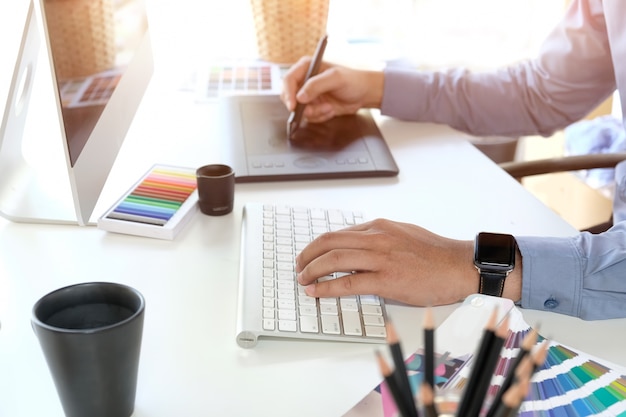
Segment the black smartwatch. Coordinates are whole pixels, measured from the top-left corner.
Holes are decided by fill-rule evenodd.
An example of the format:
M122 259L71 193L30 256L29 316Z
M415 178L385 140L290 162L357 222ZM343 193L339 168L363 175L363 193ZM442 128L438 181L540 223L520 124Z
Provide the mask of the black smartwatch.
M474 246L474 265L478 269L480 277L478 292L482 294L501 297L503 292L505 280L509 273L513 270L515 265L516 247L517 247L515 239L512 235L482 232L476 235Z

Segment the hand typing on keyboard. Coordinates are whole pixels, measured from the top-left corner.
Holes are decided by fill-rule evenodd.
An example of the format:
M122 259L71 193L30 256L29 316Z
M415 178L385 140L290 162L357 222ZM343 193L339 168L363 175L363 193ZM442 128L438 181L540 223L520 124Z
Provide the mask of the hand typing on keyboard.
M305 294L314 297L336 297L351 294L372 294L410 304L422 306L447 304L457 302L478 289L478 275L473 265L473 242L454 240L437 235L425 229L415 225L379 219L322 235L305 247L296 258L297 281L305 287ZM332 281L318 281L318 278L337 270L357 272ZM521 276L516 283L510 275L506 282L504 297L511 293L511 288L521 284Z
M307 295L303 286L296 282L295 259L297 254L320 235L364 222L362 214L352 211L319 209L315 208L249 204L245 206L242 230L242 248L240 274L240 291L237 342L244 347L253 347L261 336L384 343L386 335L386 315L384 299L375 295L365 294L347 294L319 297ZM316 279L321 283L344 279L350 272L329 271Z

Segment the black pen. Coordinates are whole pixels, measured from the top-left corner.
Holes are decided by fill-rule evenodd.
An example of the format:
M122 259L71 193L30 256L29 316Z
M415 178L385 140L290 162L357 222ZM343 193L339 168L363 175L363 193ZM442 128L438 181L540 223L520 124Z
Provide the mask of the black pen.
M324 35L320 40L318 44L312 60L309 66L304 82L305 83L318 72L322 61L327 42L328 35ZM290 139L300 125L304 110L305 104L297 102L294 110L290 114L287 123L287 135Z

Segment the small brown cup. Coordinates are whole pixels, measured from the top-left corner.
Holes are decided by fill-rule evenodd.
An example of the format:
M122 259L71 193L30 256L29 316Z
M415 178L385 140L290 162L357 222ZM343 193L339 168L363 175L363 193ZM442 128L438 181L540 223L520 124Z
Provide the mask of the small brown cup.
M205 214L215 216L225 215L229 213L233 210L234 198L235 174L233 170L230 166L219 164L211 164L200 167L196 171L197 185L200 211Z

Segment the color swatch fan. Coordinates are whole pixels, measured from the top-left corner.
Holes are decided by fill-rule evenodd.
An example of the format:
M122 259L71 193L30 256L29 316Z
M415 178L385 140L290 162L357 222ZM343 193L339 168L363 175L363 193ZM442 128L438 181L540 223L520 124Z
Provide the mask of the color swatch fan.
M547 343L547 354L543 365L537 367L530 381L529 391L515 414L524 417L545 417L608 416L626 417L626 369L552 340L547 340L535 331L536 341L530 351L536 351L542 343ZM533 330L525 321L521 311L509 300L477 294L470 296L436 329L434 367L435 400L448 400L463 393L470 382L478 344L488 315L497 307L499 314L498 322L503 323L505 315L508 321L508 330L486 391L480 416L489 416L498 393L503 386L527 335ZM363 416L362 410L367 409L369 417L397 417L398 411L392 394L385 383L380 383L347 413L343 417ZM425 376L425 357L423 349L419 349L405 359L407 375L415 398ZM439 416L448 415L447 410L439 409Z

